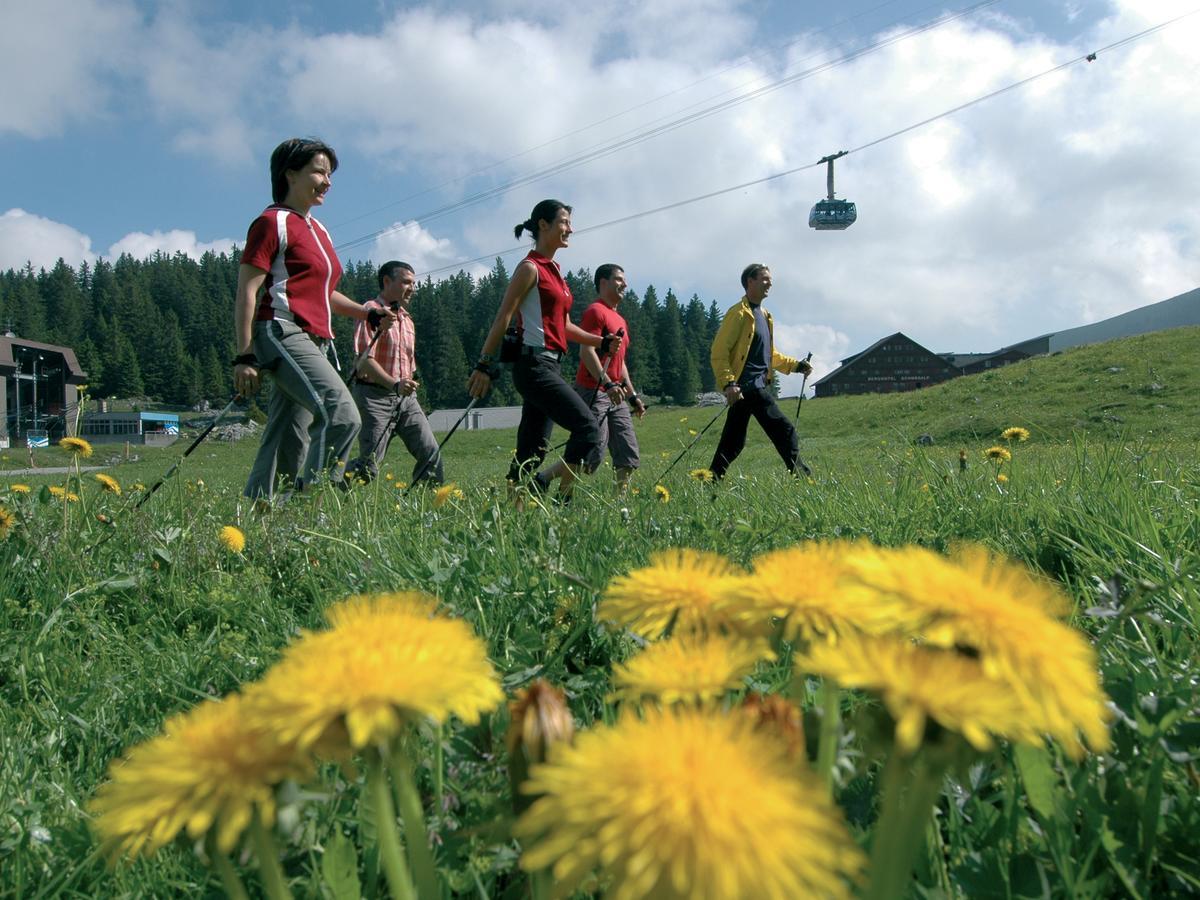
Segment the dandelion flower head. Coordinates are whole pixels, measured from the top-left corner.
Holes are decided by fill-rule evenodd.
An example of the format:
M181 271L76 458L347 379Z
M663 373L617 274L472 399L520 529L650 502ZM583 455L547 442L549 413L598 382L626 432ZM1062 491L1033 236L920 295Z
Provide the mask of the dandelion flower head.
M905 637L852 635L835 646L815 643L795 661L800 670L835 680L842 687L860 689L879 695L896 723L896 746L909 756L921 746L931 721L962 736L979 751L988 751L994 746L993 735L1040 745L1042 737L1030 726L1016 697L1002 684L987 677L979 661L956 651L917 645Z
M15 516L7 509L0 505L0 540L6 539L15 521Z
M690 471L689 476L695 480L707 483L714 481L714 474L710 469L702 468L698 468Z
M232 852L256 811L268 825L275 817L275 786L288 779L303 780L313 772L308 757L296 753L294 747L277 741L272 732L259 728L247 717L244 699L236 694L219 701L210 700L165 722L164 733L133 748L109 767L109 780L100 787L90 805L102 851L111 856L150 855L176 838L183 831L196 840L215 827L217 846L224 853Z
M854 560L855 576L872 589L907 606L918 621L913 631L928 643L945 648L964 648L977 654L986 676L1005 685L1036 720L1039 730L1056 738L1075 759L1084 755L1080 734L1095 751L1108 747L1107 723L1109 715L1098 675L1096 655L1084 636L1059 620L1070 609L1066 597L1049 581L978 546L964 545L948 558L919 547L901 548Z
M232 554L240 554L245 550L246 540L244 533L237 526L227 525L221 528L218 534L218 542L225 551Z
M850 897L849 883L860 875L864 860L819 784L799 770L781 743L756 730L748 717L695 710L674 712L650 710L643 719L627 714L614 726L584 732L549 763L534 768L522 791L539 796L515 828L527 848L520 865L527 870L551 869L557 890L566 895L598 865L611 885L610 896L623 900L703 898L722 900L742 898Z
M1007 448L997 445L984 450L984 457L990 460L1001 462L1006 462L1012 460L1012 454Z
M841 631L859 629L874 633L901 630L912 625L915 619L902 603L863 587L854 577L849 565L853 558L879 552L867 541L809 541L795 546L765 553L754 560L752 576L726 584L728 606L739 611L745 621L781 618L786 620L785 633L791 638L835 640Z
M687 636L655 643L617 667L612 675L615 693L619 697L636 702L648 698L654 698L665 704L685 702L706 702L720 699L728 692L743 687L745 677L752 673L760 660L774 659L774 654L765 640L713 635L706 638Z
M87 459L93 455L93 449L91 443L84 439L72 436L61 438L59 446L63 449L73 454Z
M15 483L10 485L10 489L11 493L28 494L32 491L29 485L21 483Z
M250 691L258 717L288 740L295 740L305 748L318 746L333 753L374 744L391 743L409 723L425 718L440 722L453 715L472 725L504 698L483 643L464 621L435 614L437 599L417 592L354 596L332 607L326 615L332 627L322 632L306 632Z
M1018 426L1012 426L1004 430L1001 434L1002 439L1008 441L1016 440L1020 442L1028 441L1031 433L1025 428Z
M50 485L48 488L50 495L59 499L65 499L67 494L66 488L58 485Z
M663 503L666 503L670 501L670 491L664 486L660 484L655 486L655 493L656 499Z
M1001 472L996 475L996 481L1000 484L1004 484L1008 482L1008 476L1004 473Z
M95 473L94 478L101 486L104 491L120 496L122 492L120 485L116 479L104 473Z
M462 500L465 496L455 483L450 483L436 488L434 495L433 504L434 508L439 508L450 500Z
M676 549L652 553L648 565L611 580L598 609L598 619L651 636L659 636L673 621L675 631L684 634L699 631L733 629L738 611L729 607L727 587L732 580L744 577L744 573L723 557L715 553L690 549Z

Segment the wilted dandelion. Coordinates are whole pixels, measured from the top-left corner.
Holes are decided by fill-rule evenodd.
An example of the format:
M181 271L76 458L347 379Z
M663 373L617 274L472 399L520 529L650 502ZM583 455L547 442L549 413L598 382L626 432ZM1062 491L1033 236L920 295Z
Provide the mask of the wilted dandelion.
M112 493L119 496L122 492L120 485L115 478L103 473L95 473L93 477L101 486L105 492Z
M275 817L275 786L286 780L307 778L313 770L310 761L270 730L261 728L246 716L245 701L236 694L219 701L211 700L166 721L163 734L130 749L125 758L110 765L108 781L100 787L90 805L102 851L111 856L151 854L175 839L183 831L196 840L215 827L217 848L225 853L231 852L256 813L269 825Z
M1016 440L1020 442L1028 441L1030 433L1027 429L1017 426L1013 426L1004 430L1001 434L1001 438L1007 441Z
M797 706L778 695L765 695L750 692L736 710L747 717L757 731L779 740L786 747L789 757L797 759L803 758L806 753L806 742L801 713Z
M670 491L664 486L660 484L655 486L655 497L659 502L666 503L670 501Z
M649 565L612 579L596 612L599 619L649 635L660 635L671 623L681 633L732 628L739 612L728 608L727 589L729 582L745 575L725 558L714 553L689 549L679 549L652 553Z
M398 593L354 596L328 609L327 617L333 628L322 632L304 632L263 679L248 690L258 718L285 740L295 740L304 748L321 745L332 751L388 744L408 725L424 718L440 722L453 715L472 725L504 699L482 641L473 633L467 623L435 614L437 599L417 592Z
M517 824L516 833L528 846L520 864L527 870L551 869L557 892L567 896L594 869L600 867L611 896L631 900L705 897L714 900L756 897L849 897L849 883L859 877L864 861L822 788L795 765L782 743L757 731L748 717L691 711L681 712L648 711L644 719L627 714L614 726L585 732L547 764L535 767L524 792L541 795Z
M87 440L77 437L72 436L62 438L59 443L59 447L79 457L88 458L93 455L93 449L91 444Z
M636 702L646 698L654 698L665 704L684 702L705 702L721 698L729 691L743 687L744 678L750 674L761 660L776 658L766 641L742 638L717 636L703 638L685 637L655 643L617 667L612 674L616 697Z
M990 460L998 462L1003 462L1010 461L1012 457L1011 453L1007 448L997 445L984 450L984 457Z
M246 539L244 533L237 526L227 525L221 528L218 534L218 542L225 551L232 554L241 554L244 550L246 543Z
M568 744L573 740L575 732L574 720L563 691L544 679L537 679L526 688L521 690L509 705L510 724L506 737L508 764L514 811L519 815L532 803L532 798L520 792L520 786L526 781L531 766L547 761L552 747Z
M712 482L714 478L713 472L711 470L704 468L698 468L690 471L689 476L694 479L706 483Z

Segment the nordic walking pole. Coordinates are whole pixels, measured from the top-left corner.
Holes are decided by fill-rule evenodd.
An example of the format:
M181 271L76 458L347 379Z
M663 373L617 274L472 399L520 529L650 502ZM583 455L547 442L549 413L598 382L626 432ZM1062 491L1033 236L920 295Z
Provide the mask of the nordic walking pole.
M443 448L459 427L464 422L468 415L480 401L481 398L473 398L457 421L439 443L435 451L415 475L412 482L406 490L406 494L413 489L424 475L430 466L440 459Z
M241 393L235 395L228 404L217 415L214 419L194 440L184 453L152 487L139 500L133 508L138 509L176 472L184 460L203 442L216 426L230 411L236 404L243 400Z
M803 400L805 395L808 373L805 373L802 380L802 386L798 400L796 412L793 421L793 428L795 428L798 418ZM811 350L804 359L804 363L810 361L812 356Z
M728 410L728 403L718 411L716 416L708 423L671 463L657 480L656 483L661 483L678 462L685 456L700 439Z

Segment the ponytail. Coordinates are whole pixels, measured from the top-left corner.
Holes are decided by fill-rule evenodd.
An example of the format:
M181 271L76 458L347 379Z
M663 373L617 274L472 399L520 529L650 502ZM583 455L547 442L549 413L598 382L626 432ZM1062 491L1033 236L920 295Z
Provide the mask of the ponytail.
M553 222L559 211L565 209L568 213L572 212L572 207L560 201L552 199L547 199L539 202L533 209L529 218L514 228L514 236L519 239L523 231L528 230L536 241L538 234L538 223L542 220Z

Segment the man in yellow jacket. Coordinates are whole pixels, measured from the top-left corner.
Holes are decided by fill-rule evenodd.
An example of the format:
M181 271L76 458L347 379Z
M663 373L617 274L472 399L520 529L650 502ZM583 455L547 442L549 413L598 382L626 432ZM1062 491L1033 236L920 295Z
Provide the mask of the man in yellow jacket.
M798 457L798 438L795 428L776 403L771 388L775 371L811 373L809 362L783 355L774 350L772 317L761 306L771 287L771 273L765 265L754 263L744 269L740 279L746 295L727 311L711 347L711 363L718 385L722 387L729 410L719 443L710 468L715 478L720 479L744 448L748 424L751 416L756 418L790 471L800 468L806 476L811 471Z

